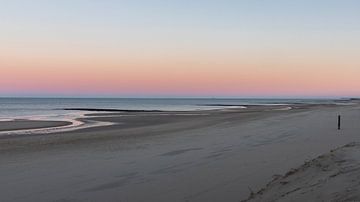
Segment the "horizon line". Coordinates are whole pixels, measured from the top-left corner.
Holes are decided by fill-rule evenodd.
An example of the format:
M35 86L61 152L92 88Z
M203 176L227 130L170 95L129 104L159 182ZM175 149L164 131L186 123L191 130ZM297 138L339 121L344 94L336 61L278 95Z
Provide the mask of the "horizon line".
M23 98L24 99L28 98L39 99L345 99L360 98L360 97L356 96L0 96L0 99L19 99Z

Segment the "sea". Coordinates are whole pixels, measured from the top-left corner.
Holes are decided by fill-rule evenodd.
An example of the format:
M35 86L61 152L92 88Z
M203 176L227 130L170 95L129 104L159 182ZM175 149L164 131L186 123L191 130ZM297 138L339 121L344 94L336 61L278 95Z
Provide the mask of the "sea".
M50 117L54 118L58 117L62 117L79 113L79 111L68 111L62 109L69 108L84 108L107 109L138 110L151 110L174 111L186 111L207 110L234 107L240 107L243 105L286 105L296 103L318 104L325 103L335 103L339 100L321 99L236 99L202 98L0 98L0 120L15 119L27 119L37 117Z

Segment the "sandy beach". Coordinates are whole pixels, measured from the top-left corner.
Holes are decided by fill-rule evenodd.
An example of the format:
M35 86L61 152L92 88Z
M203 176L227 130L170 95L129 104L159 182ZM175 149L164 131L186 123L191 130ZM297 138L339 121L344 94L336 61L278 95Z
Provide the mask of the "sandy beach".
M248 200L243 201L358 201L360 197L359 187L360 181L360 143L350 143L333 150L310 161L305 162L302 166L290 170L284 175L273 176L275 178L262 189L256 193L251 194Z
M255 106L244 109L230 108L232 109L186 112L162 112L158 111L148 112L143 111L133 112L111 112L82 118L82 121L101 121L114 123L114 125L89 128L59 133L4 136L0 136L0 171L1 175L0 194L0 201L177 201L238 201L245 200L253 193L251 200L262 201L262 193L266 194L267 199L276 201L278 196L272 194L279 189L286 193L294 189L279 187L283 180L289 176L285 174L294 169L300 174L290 176L299 176L305 181L315 176L305 174L304 162L309 162L321 155L351 142L360 142L360 105L298 105L289 110L283 106ZM2 130L46 127L50 127L46 121L33 123L26 121L22 124L14 122L1 123ZM326 188L318 188L305 199L320 199ZM337 117L340 113L342 117L342 130L337 130ZM336 162L340 159L341 154L347 151L339 149L335 151ZM346 189L334 187L328 191L343 193ZM330 195L326 199L333 200L339 195ZM356 153L358 145L354 145L350 151ZM312 174L321 173L316 171L307 171ZM343 184L347 184L348 180L342 180ZM352 200L359 199L355 194ZM303 183L292 179L297 184ZM305 198L295 198L300 201Z

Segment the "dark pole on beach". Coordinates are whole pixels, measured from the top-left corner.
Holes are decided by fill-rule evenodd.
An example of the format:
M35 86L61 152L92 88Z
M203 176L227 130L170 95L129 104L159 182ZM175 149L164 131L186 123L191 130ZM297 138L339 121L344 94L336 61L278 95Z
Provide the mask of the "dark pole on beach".
M342 129L341 128L341 117L342 116L338 115L338 130Z

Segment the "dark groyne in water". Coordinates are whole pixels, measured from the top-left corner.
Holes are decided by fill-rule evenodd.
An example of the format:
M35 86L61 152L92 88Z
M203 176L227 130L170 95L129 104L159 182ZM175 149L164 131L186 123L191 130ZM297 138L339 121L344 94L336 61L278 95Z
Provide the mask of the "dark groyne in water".
M60 110L74 111L74 110L78 111L82 111L99 112L164 112L166 111L156 110L134 110L118 109L107 109L91 108L65 108Z

